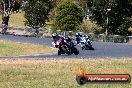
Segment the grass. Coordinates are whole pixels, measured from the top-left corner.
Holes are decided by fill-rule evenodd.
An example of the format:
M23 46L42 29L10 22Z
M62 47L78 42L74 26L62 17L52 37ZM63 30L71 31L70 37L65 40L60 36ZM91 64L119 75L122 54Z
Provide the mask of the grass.
M37 54L41 54L52 53L56 51L55 49L48 47L50 46L42 45L35 45L26 43L16 42L9 41L3 40L1 40L0 43L0 56L11 56L26 55Z
M20 27L18 26L23 27L24 25L24 20L25 22L24 13L14 13L16 14L12 14L10 15L9 24L10 25L17 27ZM2 16L0 14L0 23L2 23Z
M26 19L24 17L24 13L15 13L17 14L12 14L10 17L9 24L16 26L20 27L19 26L21 27L25 26L24 23L24 22Z
M84 88L132 88L132 83L128 84L86 84L82 86L78 85L75 79L76 75L78 72L78 68L79 66L83 66L85 70L86 73L99 74L128 74L132 75L132 66L131 61L132 63L132 58L116 59L109 59L111 58L104 59L100 59L98 58L94 59L88 58L90 59L60 59L56 60L54 59L50 60L42 58L41 60L32 59L13 59L7 60L1 59L0 62L0 88L81 88L79 87Z

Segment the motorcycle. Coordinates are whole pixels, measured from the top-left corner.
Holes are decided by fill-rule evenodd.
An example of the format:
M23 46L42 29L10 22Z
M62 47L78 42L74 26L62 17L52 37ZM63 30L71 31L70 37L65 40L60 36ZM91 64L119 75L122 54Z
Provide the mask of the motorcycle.
M83 50L85 49L86 50L94 50L94 49L92 45L92 41L87 37L81 37L79 43L82 47L82 51Z
M54 44L57 49L58 47L58 55L65 54L66 54L70 55L74 53L76 55L80 54L79 53L79 52L75 46L77 45L74 45L74 43L70 41L71 42L67 42L65 39L64 42L61 38L59 39L58 40L55 44L52 42L53 46Z

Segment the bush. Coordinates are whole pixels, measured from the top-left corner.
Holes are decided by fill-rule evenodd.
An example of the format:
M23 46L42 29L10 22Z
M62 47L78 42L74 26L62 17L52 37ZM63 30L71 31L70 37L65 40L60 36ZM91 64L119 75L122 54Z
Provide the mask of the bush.
M75 4L71 1L67 1L69 0L65 1L61 4L60 4L56 10L55 17L53 25L53 30L57 30L68 31L75 31L77 26L81 23L82 23L83 17L83 13L82 8L81 8L77 5Z
M85 32L86 33L93 33L98 34L102 31L102 27L100 27L100 26L96 24L91 22L92 21L83 21L83 23L82 24L78 26L78 30L81 31Z

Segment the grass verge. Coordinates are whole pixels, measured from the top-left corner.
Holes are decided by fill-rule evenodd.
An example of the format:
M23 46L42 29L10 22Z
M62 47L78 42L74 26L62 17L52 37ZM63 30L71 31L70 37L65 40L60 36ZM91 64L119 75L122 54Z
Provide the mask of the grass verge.
M25 43L19 42L15 42L3 40L1 40L0 43L0 56L11 56L26 55L37 54L41 54L54 53L56 50L52 48L48 47L50 46L42 45L36 45Z
M99 74L128 74L132 75L132 66L131 61L132 63L132 58L116 59L106 58L108 59L98 59L100 58L92 59L62 59L55 60L55 59L50 60L41 58L43 59L39 60L32 59L20 59L0 60L0 88L81 88L79 87L84 88L132 88L132 83L128 84L86 84L82 86L78 85L75 79L78 69L79 66L83 66L86 72L86 73Z

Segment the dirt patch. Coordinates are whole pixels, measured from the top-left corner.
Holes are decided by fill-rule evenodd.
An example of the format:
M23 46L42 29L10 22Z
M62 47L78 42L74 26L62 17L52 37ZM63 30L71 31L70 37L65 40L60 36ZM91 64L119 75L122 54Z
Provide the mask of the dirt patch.
M80 59L82 58L78 59L74 58L68 59L70 58L61 59L47 58L31 58L33 59L29 58L31 59L27 58L20 58L22 59L18 58L13 59L15 58L1 58L0 60L0 64L19 64L34 63L34 64L41 63L70 63L75 62L73 63L83 62L87 60L98 63L104 62L108 62L111 63L111 60L115 60L116 61L117 60L122 62L126 62L128 60L132 59L132 58L120 58L114 59L116 58L112 59L114 58L92 58Z
M18 59L20 58L16 59L13 58L5 59L4 58L0 60L0 64L20 64L33 63L35 64L40 63L50 63L61 62L59 63L66 62L74 61L78 62L82 60L80 59L71 59L73 60L67 59L59 59L49 58L51 59L46 58L42 58L28 59L23 58L25 59Z

